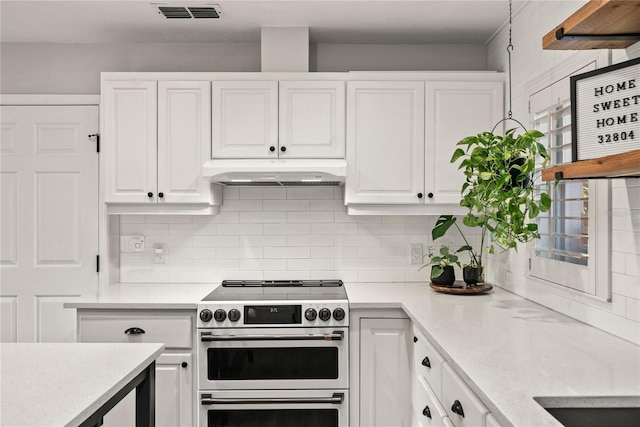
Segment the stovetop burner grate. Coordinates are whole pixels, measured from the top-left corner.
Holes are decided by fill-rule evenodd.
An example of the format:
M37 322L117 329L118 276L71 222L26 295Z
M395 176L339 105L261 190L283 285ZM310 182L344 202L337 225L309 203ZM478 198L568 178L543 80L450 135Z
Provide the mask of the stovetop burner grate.
M222 287L339 287L343 286L342 280L265 280L222 280Z

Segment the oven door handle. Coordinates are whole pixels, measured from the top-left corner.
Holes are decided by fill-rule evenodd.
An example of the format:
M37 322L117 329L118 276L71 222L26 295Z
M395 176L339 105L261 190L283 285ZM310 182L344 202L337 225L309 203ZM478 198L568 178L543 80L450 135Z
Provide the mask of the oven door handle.
M344 335L344 331L333 331L332 333L322 334L309 334L287 335L214 335L210 332L201 332L201 342L224 341L272 341L295 340L310 340L333 341L338 341L343 340Z
M284 404L341 404L344 400L344 393L333 393L332 397L311 397L307 398L303 397L299 398L215 398L210 394L203 394L201 400L201 405L226 404Z

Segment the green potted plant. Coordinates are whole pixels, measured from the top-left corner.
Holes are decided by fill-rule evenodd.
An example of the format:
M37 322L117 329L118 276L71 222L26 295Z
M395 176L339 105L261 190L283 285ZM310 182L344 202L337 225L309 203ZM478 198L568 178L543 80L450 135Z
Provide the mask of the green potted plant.
M463 224L469 227L480 227L480 249L474 253L464 235L456 223L456 218L451 216L440 217L432 233L434 239L443 235L454 223L467 244L460 249L470 251L471 265L475 264L480 269L480 280L482 276L482 258L485 248L490 253L494 253L496 245L504 250L517 249L517 245L540 237L536 223L531 221L541 213L549 210L551 203L550 196L545 192L534 193L534 181L532 177L537 166L545 167L549 160L549 156L543 144L537 140L545 135L535 129L516 136L515 129L509 129L503 137L488 131L462 139L452 156L451 163L455 163L461 159L459 167L465 175L465 181L461 189L462 199L460 204L470 210L463 218Z
M431 266L431 272L430 277L433 284L444 286L450 286L454 284L455 280L455 276L454 265L460 266L457 255L451 251L449 247L445 245L441 245L436 255L430 246L427 256L429 258L429 262L420 267L419 270L426 267Z
M462 269L463 275L463 279L467 285L474 285L481 281L482 271L482 250L480 253L476 254L466 237L456 222L457 218L452 215L442 215L437 219L436 224L432 230L432 239L435 240L445 235L452 225L455 225L465 244L455 251L455 253L466 252L469 254L469 262L463 265ZM481 249L483 246L483 241L481 241Z

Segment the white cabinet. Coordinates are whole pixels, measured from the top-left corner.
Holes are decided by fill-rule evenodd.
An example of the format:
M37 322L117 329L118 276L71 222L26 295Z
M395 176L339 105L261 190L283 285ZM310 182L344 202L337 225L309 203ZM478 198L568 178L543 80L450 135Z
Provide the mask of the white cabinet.
M212 86L212 158L278 158L278 81L213 81Z
M123 310L94 310L78 309L78 342L161 342L165 344L165 351L156 361L156 425L169 427L193 425L194 415L194 370L195 362L193 354L194 315L193 311ZM133 392L109 412L104 419L104 426L135 426L135 392Z
M441 204L458 204L461 198L460 191L465 179L464 174L458 169L459 163L451 164L450 160L458 142L465 137L488 131L503 117L503 83L498 81L426 81L426 129L425 148L426 154L425 173L425 190L427 197L424 203Z
M484 426L484 419L488 411L487 409L457 374L453 370L446 362L443 366L442 389L442 396L441 401L446 411L454 426L459 427Z
M212 86L212 116L213 120L212 153L214 159L234 158L239 159L255 159L344 158L345 152L344 122L345 118L345 96L344 81L213 81Z
M410 332L411 324L409 319L361 318L359 324L360 329L359 392L359 425L368 427L383 426L389 426L398 427L411 425L411 410L409 367Z
M424 197L424 81L354 81L347 84L347 160L348 166L345 199L345 204L414 204L423 203Z
M104 154L105 180L105 202L110 203L130 203L161 204L174 203L209 204L213 203L211 184L201 177L201 165L210 158L211 123L209 82L155 81L105 81L103 87L103 103L104 125L102 135L102 150Z

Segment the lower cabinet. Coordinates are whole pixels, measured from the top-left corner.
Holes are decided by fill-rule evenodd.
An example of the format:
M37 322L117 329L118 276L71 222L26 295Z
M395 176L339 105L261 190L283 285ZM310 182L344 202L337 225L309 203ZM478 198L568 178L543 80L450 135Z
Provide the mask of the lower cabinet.
M413 417L413 424L422 427L448 426L461 427L467 427L500 426L480 400L454 370L444 357L439 353L422 332L414 324L413 331L413 369L411 379L413 397L412 401Z
M352 345L357 345L359 382L355 387L359 393L359 405L352 406L352 411L359 411L351 417L351 426L375 427L380 426L398 427L411 426L410 359L411 321L406 318L378 318L360 317L357 324L359 328L359 338L356 343L352 341ZM352 398L354 395L354 381L351 381ZM357 369L352 362L352 369Z
M78 342L161 342L165 344L165 351L156 361L156 426L170 427L194 425L194 385L195 363L193 351L194 311L131 310L98 310L78 309ZM134 390L104 417L104 427L135 426L135 392Z

